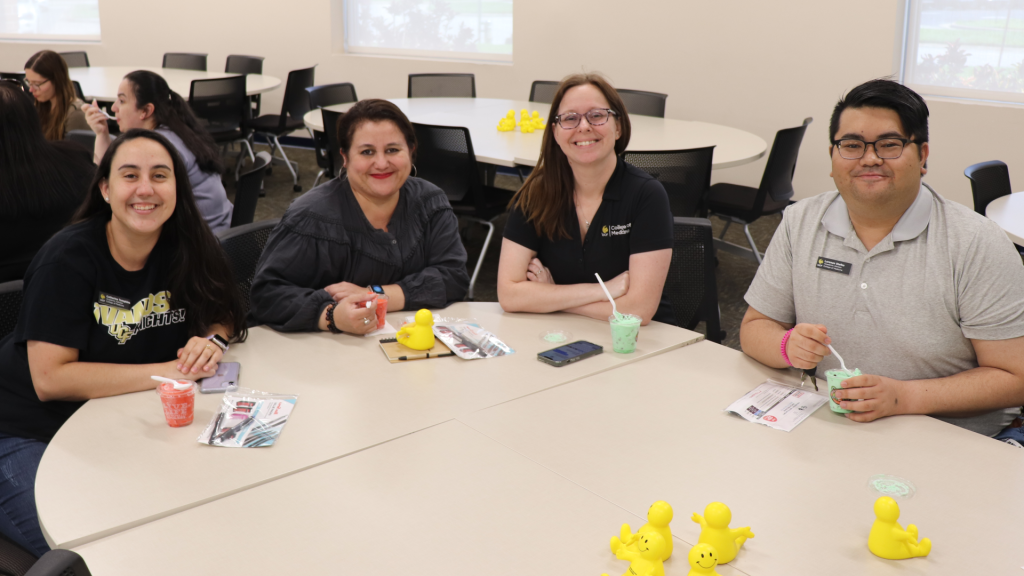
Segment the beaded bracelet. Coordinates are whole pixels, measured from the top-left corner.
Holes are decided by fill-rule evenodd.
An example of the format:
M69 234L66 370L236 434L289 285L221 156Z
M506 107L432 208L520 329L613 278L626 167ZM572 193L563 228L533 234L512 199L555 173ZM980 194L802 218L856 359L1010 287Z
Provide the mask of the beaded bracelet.
M331 333L336 334L340 334L343 332L339 329L338 329L335 323L334 312L337 303L331 303L326 309L326 317L328 329Z
M781 341L780 349L782 357L789 367L793 367L794 366L790 360L787 353L786 347L789 339L794 329L790 328L784 335Z

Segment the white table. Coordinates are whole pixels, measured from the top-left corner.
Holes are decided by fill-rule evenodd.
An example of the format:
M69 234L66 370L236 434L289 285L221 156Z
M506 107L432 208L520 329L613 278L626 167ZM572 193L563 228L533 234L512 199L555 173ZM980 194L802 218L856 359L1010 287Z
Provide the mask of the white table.
M1024 246L1024 192L1019 192L998 198L989 203L986 209L986 216L998 224L1015 244Z
M235 75L221 72L201 71L148 67L116 66L95 66L91 67L78 67L69 69L71 79L79 82L87 99L116 100L119 84L128 73L138 70L147 70L160 75L166 80L170 88L187 100L190 94L191 84L193 80L222 78ZM281 79L267 75L247 74L246 79L246 91L248 95L255 95L275 89L281 84Z
M540 131L524 135L519 129L511 132L498 132L497 125L510 109L515 111L518 122L521 110L538 111L546 121L550 121L550 104L516 100L476 98L404 98L391 100L415 123L465 127L469 129L478 162L509 167L518 165L535 166L540 154L542 135ZM632 132L627 151L654 151L687 149L715 145L713 168L718 169L742 165L758 159L768 150L765 141L756 135L737 129L709 123L668 119L630 114ZM323 131L323 121L319 110L312 110L304 116L305 126L318 131ZM342 112L347 111L353 103L326 107L330 110Z
M195 440L213 416L222 396L198 394L193 425L173 430L164 421L156 393L143 392L89 401L69 419L50 443L42 459L36 480L36 501L41 526L52 546L71 547L161 518L427 428L468 413L630 363L703 339L700 334L656 322L642 328L637 353L626 355L612 353L608 323L569 314L504 314L497 303L457 303L438 313L448 317L473 318L516 350L514 355L466 362L455 357L389 364L375 338L319 333L279 333L264 327L251 330L248 342L232 346L226 360L241 362L240 384L263 391L300 394L295 411L276 446L265 449L226 449L201 445ZM560 369L536 361L536 353L555 347L538 336L547 329L561 329L605 347L606 353ZM388 320L396 326L410 312L391 313Z

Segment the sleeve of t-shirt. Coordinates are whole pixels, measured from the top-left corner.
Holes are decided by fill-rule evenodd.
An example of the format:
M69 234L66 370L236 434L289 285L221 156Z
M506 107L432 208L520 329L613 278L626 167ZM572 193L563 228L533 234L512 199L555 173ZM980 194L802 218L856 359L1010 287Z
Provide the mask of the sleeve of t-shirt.
M83 272L76 267L60 260L53 260L30 269L24 285L22 306L15 336L16 342L40 341L84 351L88 349L90 331L96 324L94 312L95 282L86 278Z
M985 221L978 233L967 246L966 251L961 260L962 270L957 280L961 330L966 338L981 340L1004 340L1024 336L1024 270L1018 253L1004 233L993 222Z
M748 305L768 317L783 323L796 323L796 318L793 287L792 250L790 224L791 209L787 208L775 233L753 280L744 298Z
M518 207L514 207L510 211L504 230L503 237L512 241L535 252L539 251L540 245L540 239L534 225L527 221L526 217Z
M667 194L662 184L658 181L653 179L646 182L640 191L635 216L631 224L630 235L630 254L635 254L664 249L671 249L673 245L673 218Z

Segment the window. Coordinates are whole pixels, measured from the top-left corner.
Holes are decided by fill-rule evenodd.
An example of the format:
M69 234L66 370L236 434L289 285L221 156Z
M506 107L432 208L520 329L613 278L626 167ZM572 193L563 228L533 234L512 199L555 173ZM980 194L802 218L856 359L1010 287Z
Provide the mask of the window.
M922 94L982 100L1024 103L1024 0L908 0L902 82Z
M344 0L344 51L352 53L495 62L512 62L513 20L513 0Z
M100 39L100 28L98 0L0 0L0 40L57 40L90 41Z

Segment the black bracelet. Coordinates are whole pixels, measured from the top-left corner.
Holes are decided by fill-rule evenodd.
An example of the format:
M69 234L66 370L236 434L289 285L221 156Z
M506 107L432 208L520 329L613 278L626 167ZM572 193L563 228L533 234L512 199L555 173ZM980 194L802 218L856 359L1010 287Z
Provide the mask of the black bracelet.
M334 312L337 303L331 303L326 309L328 330L334 334L342 334L342 331L336 327L333 311Z

